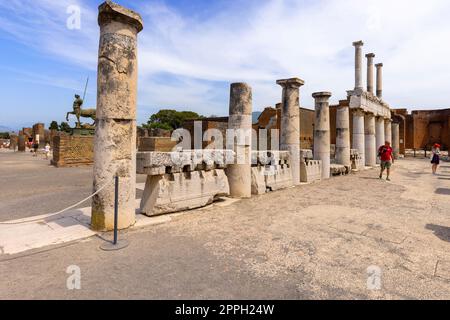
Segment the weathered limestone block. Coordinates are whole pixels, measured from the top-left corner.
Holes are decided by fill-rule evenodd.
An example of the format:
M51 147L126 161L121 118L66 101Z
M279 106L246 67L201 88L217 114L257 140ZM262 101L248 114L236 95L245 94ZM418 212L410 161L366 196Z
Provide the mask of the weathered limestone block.
M337 164L331 164L330 167L330 174L333 176L343 175L347 175L350 172L351 168L343 165Z
M268 165L274 165L289 164L290 162L290 153L291 152L287 151L269 150L271 151L252 151L252 162L253 166L258 164L263 166Z
M365 168L365 163L364 159L360 156L359 151L355 149L351 149L351 166L352 170L357 170L355 171L364 170Z
M255 195L260 195L266 193L266 178L265 180L266 175L266 171L264 167L260 166L256 167L252 167L252 185L251 183L252 190L252 194Z
M142 18L136 13L110 1L105 1L99 8L98 22L100 27L100 40L98 58L97 99L96 124L94 147L94 192L106 185L93 199L91 225L94 230L111 231L114 226L114 186L112 182L115 175L119 175L119 209L118 228L123 229L135 224L135 192L136 170L136 121L137 71L137 35L143 28Z
M139 139L139 145L138 150L141 151L152 151L169 152L173 151L177 144L177 142L176 141L172 141L170 137L142 137L137 139Z
M300 152L300 161L311 160L313 160L313 151L310 149L301 149Z
M185 150L178 152L138 152L136 163L137 163L136 172L140 174L157 175L167 173L187 172L197 170L209 170L223 168L227 166L229 159L234 159L234 152L231 150L205 149L203 150Z
M291 187L291 186L295 185L292 176L291 167L285 164L284 165L268 166L265 167L265 172L266 190L273 191L279 190Z
M217 197L229 195L229 189L228 180L223 169L218 170L185 172L181 173L167 174L156 176L148 176L140 207L141 213L151 216L164 214L187 210L202 207L213 202Z
M301 178L302 178L301 182L306 183L312 183L317 181L321 181L322 177L322 164L320 160L311 160L307 161L303 161L300 163L301 167Z
M53 137L53 159L51 160L51 164L57 167L74 167L79 166L92 165L94 161L94 136L81 136L61 135Z

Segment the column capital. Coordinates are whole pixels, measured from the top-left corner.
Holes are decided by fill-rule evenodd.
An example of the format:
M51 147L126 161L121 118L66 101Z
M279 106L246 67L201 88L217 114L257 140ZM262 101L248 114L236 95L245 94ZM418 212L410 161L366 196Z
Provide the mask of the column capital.
M276 83L284 88L290 87L291 88L298 88L304 85L304 80L297 78L291 78L289 79L281 79L276 81Z
M327 99L331 97L332 95L332 93L330 92L317 92L312 94L312 97L316 99L317 98L325 98Z
M379 63L374 65L376 66L374 67L378 68L382 68L383 67L383 63Z
M367 59L368 58L375 58L375 54L373 53L369 53L365 55Z
M138 33L143 30L143 21L141 16L137 13L129 9L123 7L109 0L107 0L99 6L99 10L98 23L100 27L112 21L116 21L131 25L135 27Z
M359 41L357 41L353 42L353 46L357 47L361 47L364 46L364 42L361 40Z

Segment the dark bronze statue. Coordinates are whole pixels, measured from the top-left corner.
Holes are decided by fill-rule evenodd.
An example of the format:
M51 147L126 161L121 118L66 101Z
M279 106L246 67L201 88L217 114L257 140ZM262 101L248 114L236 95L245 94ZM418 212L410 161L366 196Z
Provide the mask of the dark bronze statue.
M91 127L95 125L96 113L96 109L82 109L83 102L83 98L82 100L79 95L75 95L75 99L73 103L73 111L71 112L67 112L66 119L66 121L69 121L69 115L71 114L75 115L77 119L76 128L82 128L83 126L87 126ZM82 125L80 121L80 118L89 118L93 120L95 122L91 125Z

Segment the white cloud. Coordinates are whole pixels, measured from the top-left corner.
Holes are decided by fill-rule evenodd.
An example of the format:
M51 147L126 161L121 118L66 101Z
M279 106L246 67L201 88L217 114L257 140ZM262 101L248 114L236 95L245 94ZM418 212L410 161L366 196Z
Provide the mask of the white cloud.
M240 81L247 81L253 88L255 111L280 100L281 90L275 83L276 79L297 76L305 80L306 85L301 88L302 106L312 106L311 93L315 91L333 91L333 101L345 98L345 90L352 88L354 82L352 41L362 39L366 44L363 50L376 53L376 62L384 62L384 97L394 107L416 107L426 108L448 106L445 93L450 82L450 66L447 62L450 51L450 45L446 40L450 34L450 21L447 17L450 7L448 0L365 0L351 0L293 1L273 0L259 3L255 6L245 6L246 2L234 3L209 17L200 19L186 16L180 11L161 2L150 2L139 5L138 11L143 15L145 27L139 38L140 61L139 106L162 107L184 107L208 114L226 114L228 89L218 83ZM7 8L21 16L31 17L31 22L4 16L0 18L0 29L8 31L22 41L60 58L67 63L76 63L92 70L96 62L98 35L95 7L78 1L82 8L83 30L75 32L64 29L66 16L65 7L75 1L59 1L41 0L32 2L15 0L11 4L0 4L0 9ZM164 77L177 80L164 82ZM41 23L43 28L35 29Z

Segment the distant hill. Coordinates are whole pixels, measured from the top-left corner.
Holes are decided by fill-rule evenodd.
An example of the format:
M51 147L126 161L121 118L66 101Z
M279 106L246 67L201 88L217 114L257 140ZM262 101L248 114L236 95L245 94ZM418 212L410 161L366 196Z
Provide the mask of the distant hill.
M0 125L0 132L12 132L15 130L11 128L6 126Z

